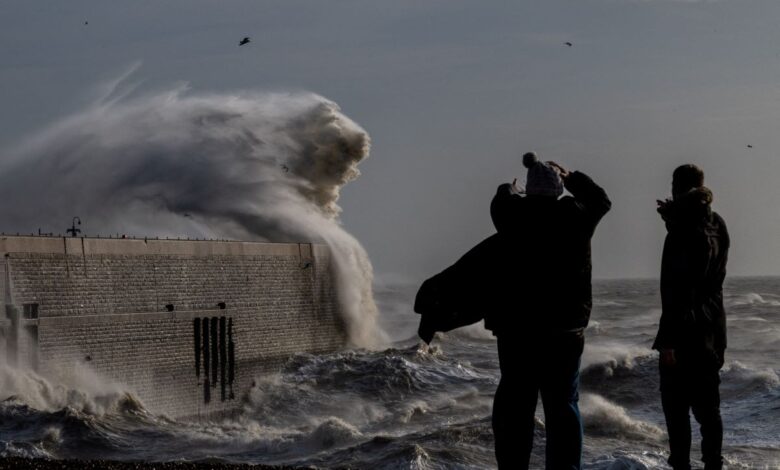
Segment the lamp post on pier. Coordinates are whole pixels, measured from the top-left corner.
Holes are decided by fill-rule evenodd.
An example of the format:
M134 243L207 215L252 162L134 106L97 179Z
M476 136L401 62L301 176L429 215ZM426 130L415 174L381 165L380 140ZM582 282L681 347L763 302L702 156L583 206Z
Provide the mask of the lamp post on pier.
M75 216L72 221L72 227L66 230L66 233L71 233L73 238L78 236L76 235L82 231L78 228L76 228L76 224L81 225L81 221L79 217Z

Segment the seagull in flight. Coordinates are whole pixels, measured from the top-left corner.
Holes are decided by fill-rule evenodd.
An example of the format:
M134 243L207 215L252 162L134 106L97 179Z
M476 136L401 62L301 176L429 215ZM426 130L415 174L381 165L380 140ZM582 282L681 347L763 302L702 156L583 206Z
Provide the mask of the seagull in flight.
M250 38L249 37L245 37L239 42L239 46L241 46L249 43L250 42Z

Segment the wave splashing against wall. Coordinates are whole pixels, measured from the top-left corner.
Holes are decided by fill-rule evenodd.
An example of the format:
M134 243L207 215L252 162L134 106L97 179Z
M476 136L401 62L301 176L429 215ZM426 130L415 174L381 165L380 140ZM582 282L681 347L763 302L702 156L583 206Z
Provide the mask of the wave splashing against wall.
M70 374L57 381L52 381L29 370L18 369L2 364L0 368L0 402L6 404L17 400L36 409L52 412L67 408L77 412L92 415L101 415L130 407L143 407L137 400L119 385L105 380L81 364L76 364Z
M370 140L366 132L342 113L335 103L312 93L282 93L192 94L183 86L167 92L138 97L119 96L115 86L102 101L42 131L11 152L0 173L0 198L14 202L0 206L3 231L61 231L74 215L82 217L86 234L115 234L245 239L278 242L326 242L332 249L338 273L339 295L352 345L369 348L378 344L383 336L376 324L377 310L372 297L372 267L363 246L340 226L338 201L340 188L360 175L356 165L369 155Z

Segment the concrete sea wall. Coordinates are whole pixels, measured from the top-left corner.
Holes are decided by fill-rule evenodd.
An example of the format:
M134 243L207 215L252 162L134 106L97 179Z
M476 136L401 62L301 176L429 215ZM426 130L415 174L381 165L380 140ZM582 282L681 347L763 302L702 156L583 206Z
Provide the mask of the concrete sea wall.
M325 353L344 347L346 340L345 326L341 320L329 249L323 245L209 241L188 241L0 236L0 292L6 315L0 314L0 343L7 361L19 368L31 368L50 378L70 374L79 363L130 388L151 411L177 417L204 417L235 409L257 375L268 372L296 352Z

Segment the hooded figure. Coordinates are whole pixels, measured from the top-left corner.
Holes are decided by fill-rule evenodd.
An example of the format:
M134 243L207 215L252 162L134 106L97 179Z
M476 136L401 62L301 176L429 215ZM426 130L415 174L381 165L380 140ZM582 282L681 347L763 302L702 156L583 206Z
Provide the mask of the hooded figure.
M719 370L723 365L726 346L726 322L722 291L730 242L725 222L711 207L713 196L711 191L705 187L703 171L694 165L679 166L673 174L672 199L658 202L658 211L666 225L667 233L662 256L661 281L662 313L658 331L653 347L660 352L660 370L662 402L670 440L670 464L675 469L690 469L691 432L689 409L701 426L703 461L707 470L722 469L722 422L719 409Z

